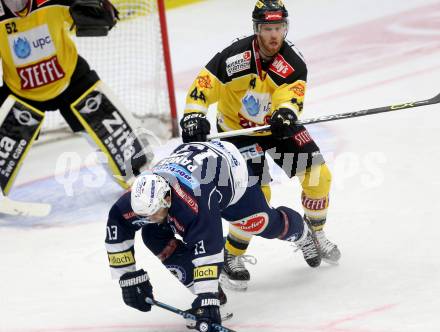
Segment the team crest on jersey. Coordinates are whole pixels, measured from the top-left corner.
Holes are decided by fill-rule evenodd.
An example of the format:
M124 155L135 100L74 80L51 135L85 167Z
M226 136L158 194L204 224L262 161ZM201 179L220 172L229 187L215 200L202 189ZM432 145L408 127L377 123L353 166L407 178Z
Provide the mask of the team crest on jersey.
M269 93L260 93L252 91L248 91L242 99L242 113L247 115L248 119L256 123L264 123L266 115L270 112L271 106L271 97Z
M226 71L228 76L231 76L236 73L250 69L251 65L251 51L245 51L245 52L235 55L226 59Z
M186 281L186 274L185 270L181 266L175 265L166 265L166 267L180 282L185 283Z
M263 232L267 226L269 221L269 218L267 214L268 213L262 212L261 213L255 214L245 218L241 220L233 221L232 220L231 224L238 228L247 233L254 234L259 234Z
M209 89L213 88L212 87L211 80L208 74L204 76L198 76L197 79L197 85L202 88Z
M286 61L282 55L278 54L270 65L269 70L275 73L281 77L286 78L290 75L295 71L293 67Z

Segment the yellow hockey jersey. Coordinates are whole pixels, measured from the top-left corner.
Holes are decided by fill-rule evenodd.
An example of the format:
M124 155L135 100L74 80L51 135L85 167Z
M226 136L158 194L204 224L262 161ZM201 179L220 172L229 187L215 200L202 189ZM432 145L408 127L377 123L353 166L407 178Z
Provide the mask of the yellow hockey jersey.
M284 41L279 53L270 63L263 63L259 57L258 44L255 36L250 36L236 41L221 52L216 54L196 78L188 92L186 99L185 113L196 112L207 112L209 105L218 102L217 109L217 123L223 131L227 131L264 125L268 123L272 113L277 109L286 108L293 110L299 118L302 111L307 79L307 68L301 54L290 42ZM270 135L269 131L258 135Z
M2 60L3 80L14 93L25 98L38 101L43 101L51 99L57 96L66 88L69 83L78 59L77 51L68 31L73 22L69 12L70 0L29 0L29 6L19 13L14 13L0 0L0 56Z

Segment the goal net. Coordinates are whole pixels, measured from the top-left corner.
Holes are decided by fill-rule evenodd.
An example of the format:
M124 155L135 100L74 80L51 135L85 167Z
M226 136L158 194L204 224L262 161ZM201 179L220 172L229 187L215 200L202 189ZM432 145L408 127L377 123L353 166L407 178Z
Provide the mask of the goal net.
M108 85L124 107L123 113L130 112L143 128L151 130L161 137L175 135L175 105L169 56L163 0L111 0L118 10L120 21L109 33L107 37L80 37L72 36L78 48L79 54L86 59L92 69L96 70L103 82ZM42 130L42 140L48 136L54 136L70 133L70 130L61 115L57 112L46 112L46 117Z

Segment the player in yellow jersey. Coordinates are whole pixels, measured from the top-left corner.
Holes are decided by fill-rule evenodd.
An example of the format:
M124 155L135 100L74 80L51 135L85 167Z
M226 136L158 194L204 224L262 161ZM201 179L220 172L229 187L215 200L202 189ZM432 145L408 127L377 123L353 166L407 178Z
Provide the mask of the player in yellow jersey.
M222 51L216 54L201 71L190 88L187 97L184 115L181 120L182 136L184 142L205 140L210 132L210 125L205 115L210 105L218 101L217 112L217 129L222 132L270 124L272 130L250 136L238 136L227 139L238 147L247 160L261 185L267 200L271 200L269 184L271 180L266 161L266 154L270 155L289 177L299 176L302 187L302 201L306 222L310 225L319 241L322 259L333 264L337 263L341 255L336 245L328 240L323 229L327 215L331 178L331 174L316 144L304 126L298 126L294 123L302 113L307 79L307 68L302 56L293 44L285 40L288 29L287 11L281 0L258 0L252 14L255 35L238 40ZM230 227L225 246L225 264L221 279L224 286L239 290L245 290L250 279L249 273L244 264L248 255L244 255L251 239L252 228L259 225L242 225L238 227Z
M0 55L2 62L3 84L0 88L0 190L7 195L26 153L38 135L43 121L45 112L58 109L74 132L85 131L106 155L112 172L121 186L128 187L129 179L149 162L142 152L146 146L134 133L134 122L121 112L116 100L104 85L95 71L91 70L85 59L78 55L77 50L69 34L74 25L78 36L104 36L116 23L118 13L108 0L0 0ZM132 168L128 169L127 164L131 164Z

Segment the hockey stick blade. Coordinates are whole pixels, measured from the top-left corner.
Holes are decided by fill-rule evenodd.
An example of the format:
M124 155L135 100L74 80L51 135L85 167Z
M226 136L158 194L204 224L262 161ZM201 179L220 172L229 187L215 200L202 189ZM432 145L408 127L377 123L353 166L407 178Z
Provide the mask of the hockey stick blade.
M296 124L301 125L314 124L316 123L327 122L369 115L406 109L436 104L440 103L440 94L439 94L429 99L399 104L385 106L381 107L362 110L353 112L341 113L332 115L328 115L319 117L296 121ZM270 125L261 126L236 130L209 135L208 140L224 138L245 135L251 135L255 133L269 131L270 129Z
M43 203L34 203L17 201L10 199L7 197L0 197L0 214L4 214L17 216L21 216L42 217L47 216L51 210L51 205Z
M175 313L181 316L186 319L196 320L196 316L190 313L161 302L147 297L145 300L148 304L157 306L168 311ZM236 331L215 323L211 323L211 327L214 331L223 332L236 332Z

